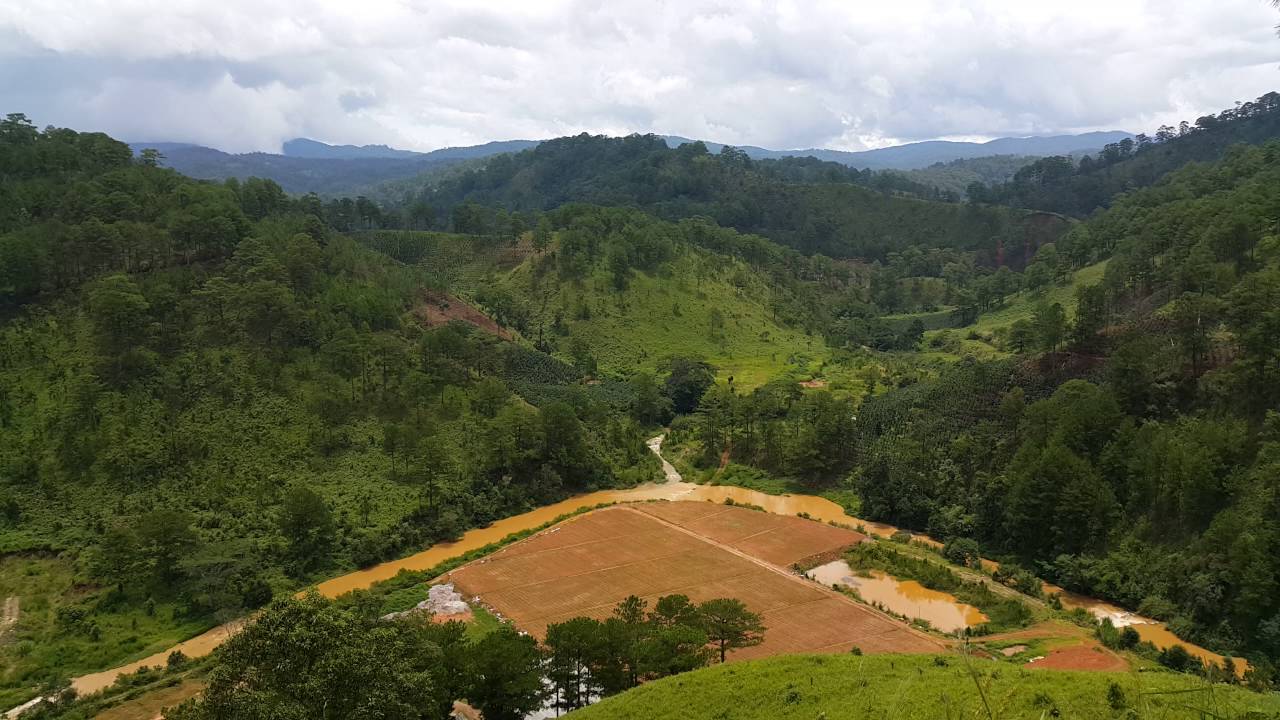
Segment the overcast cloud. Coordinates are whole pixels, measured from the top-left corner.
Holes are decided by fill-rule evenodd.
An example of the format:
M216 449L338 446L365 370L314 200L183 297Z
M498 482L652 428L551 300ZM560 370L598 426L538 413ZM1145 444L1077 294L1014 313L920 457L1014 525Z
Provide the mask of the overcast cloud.
M420 150L513 138L544 138L586 131L597 133L657 132L776 148L823 147L858 149L938 137L988 137L1113 129L1141 131L1211 112L1280 88L1280 40L1273 29L1280 15L1264 0L1077 0L1065 3L1036 0L884 0L879 2L533 1L503 3L370 0L323 2L252 0L0 0L0 112L24 112L37 123L107 131L123 139L192 141L233 151L278 150L283 140L300 135L338 143L379 143Z

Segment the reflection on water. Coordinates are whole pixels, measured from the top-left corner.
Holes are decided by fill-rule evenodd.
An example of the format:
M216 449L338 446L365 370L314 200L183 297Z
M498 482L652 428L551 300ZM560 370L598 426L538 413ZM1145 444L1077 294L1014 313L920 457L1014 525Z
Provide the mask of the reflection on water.
M708 501L720 503L726 500L758 506L771 513L795 516L804 513L818 521L860 525L868 533L883 537L892 535L899 530L891 525L866 521L846 514L841 506L824 498L802 495L777 496L737 487L700 485L684 482L676 469L663 458L662 463L666 482L646 484L632 489L608 490L583 495L494 522L490 526L467 531L458 542L437 544L418 553L320 583L315 589L326 597L333 597L392 578L402 570L421 571L468 552L499 541L511 534L537 527L581 508L607 503L664 500ZM206 655L239 629L245 621L239 620L216 628L169 649L125 666L76 678L71 685L82 695L110 686L120 674L132 672L144 666L164 665L170 652L180 650L190 658ZM974 624L964 610L956 622L895 610L905 615L924 617L939 629ZM1159 648L1180 643L1196 656L1219 656L1181 641L1167 641L1151 636ZM648 445L661 458L662 435L650 440ZM937 542L923 535L913 535L914 540L937 546ZM860 586L858 591L870 601L869 593L881 591ZM977 610L955 603L954 598L938 593L949 599L949 605ZM881 603L893 609L887 593ZM910 590L913 597L924 597L914 590ZM917 585L920 592L934 592Z
M949 594L927 588L912 580L902 580L875 570L868 578L855 575L845 560L837 560L812 569L805 574L826 586L841 585L856 590L864 601L877 604L901 616L928 621L932 627L944 632L953 633L987 622L989 618L976 608L960 602Z

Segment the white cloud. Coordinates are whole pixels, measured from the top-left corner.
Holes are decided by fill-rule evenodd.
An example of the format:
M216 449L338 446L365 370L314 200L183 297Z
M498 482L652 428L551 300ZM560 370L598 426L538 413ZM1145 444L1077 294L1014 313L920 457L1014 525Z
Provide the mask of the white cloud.
M362 0L358 3L248 0L0 0L0 99L40 123L103 130L128 139L196 141L232 150L277 150L282 140L302 134L336 142L376 142L421 149L517 137L540 138L579 132L660 132L771 147L864 147L925 138L1013 135L1121 128L1137 131L1214 111L1276 88L1280 51L1275 11L1263 0L1080 0L1071 4L1000 0L962 5L944 0L778 2L593 0L489 3L425 0Z

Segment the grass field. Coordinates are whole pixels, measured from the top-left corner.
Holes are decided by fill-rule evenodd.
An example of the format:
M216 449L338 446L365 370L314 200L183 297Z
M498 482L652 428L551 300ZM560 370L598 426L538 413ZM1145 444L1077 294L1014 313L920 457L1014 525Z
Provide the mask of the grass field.
M1206 683L1194 677L1167 673L1112 673L1052 672L1017 668L996 660L973 660L967 664L964 657L805 655L780 657L718 666L656 681L570 714L572 720L904 720L920 718L1077 718L1157 720L1218 718L1273 717L1280 712L1280 696Z
M996 337L1019 320L1031 320L1037 306L1042 302L1062 305L1069 321L1073 319L1077 303L1076 292L1077 287L1095 284L1103 278L1107 264L1105 260L1075 271L1067 283L1055 285L1040 293L1021 292L1007 300L1003 306L981 314L973 324L964 327L945 329L930 329L925 334L919 359L953 361L965 356L988 359L1005 355L1005 351L998 345ZM938 313L931 313L919 317L936 320ZM893 316L900 322L916 316Z
M1076 288L1097 283L1102 279L1106 268L1107 260L1081 268L1073 273L1069 282L1061 285L1054 285L1039 295L1026 292L1021 292L999 309L982 314L971 328L980 332L994 332L997 328L1007 327L1021 319L1030 320L1037 305L1041 302L1061 304L1066 312L1068 319L1073 318L1076 306Z
M834 592L791 574L786 567L802 558L846 547L863 539L858 533L794 517L773 515L744 508L697 502L658 502L598 510L572 519L447 575L468 600L474 596L525 631L541 636L547 625L578 616L607 617L619 601L634 594L652 601L663 594L684 593L696 602L719 597L738 598L762 616L766 629L764 644L735 652L735 659L799 652L844 652L855 645L869 652L938 652L942 644Z
M49 667L64 679L152 654L208 628L207 623L174 617L175 605L159 602L150 614L139 608L120 609L103 602L108 589L81 584L69 559L39 555L12 555L0 560L0 599L16 598L17 622L5 629L0 645L0 667L3 671L0 687L0 709L15 706L36 695L40 685L49 679ZM73 612L79 610L86 614L79 620Z

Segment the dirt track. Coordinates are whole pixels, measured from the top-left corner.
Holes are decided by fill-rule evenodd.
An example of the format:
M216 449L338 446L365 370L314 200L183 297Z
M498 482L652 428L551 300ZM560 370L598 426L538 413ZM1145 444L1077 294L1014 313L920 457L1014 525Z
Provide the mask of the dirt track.
M3 606L3 614L0 618L0 643L7 642L15 629L20 617L21 611L20 598L17 596L10 596L5 599Z

